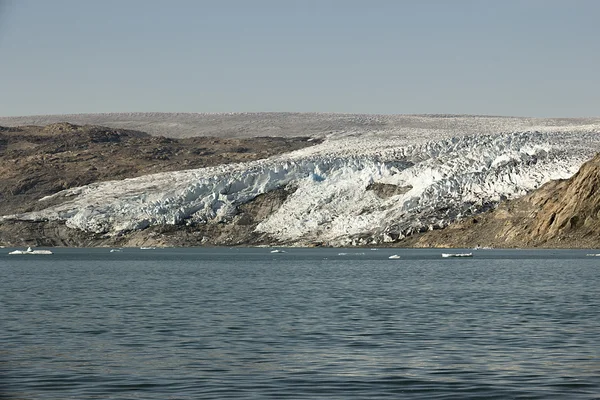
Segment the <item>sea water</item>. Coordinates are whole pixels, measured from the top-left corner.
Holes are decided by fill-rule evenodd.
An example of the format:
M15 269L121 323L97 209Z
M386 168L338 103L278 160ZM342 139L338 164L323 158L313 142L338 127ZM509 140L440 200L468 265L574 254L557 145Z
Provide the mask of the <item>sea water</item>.
M600 398L600 257L588 256L595 251L471 250L473 258L441 258L441 250L360 249L289 249L273 254L269 248L222 248L214 249L124 249L112 252L107 249L54 249L54 255L8 255L9 248L0 257L0 398L29 399L369 399L491 399L589 399ZM400 260L387 258L398 253Z

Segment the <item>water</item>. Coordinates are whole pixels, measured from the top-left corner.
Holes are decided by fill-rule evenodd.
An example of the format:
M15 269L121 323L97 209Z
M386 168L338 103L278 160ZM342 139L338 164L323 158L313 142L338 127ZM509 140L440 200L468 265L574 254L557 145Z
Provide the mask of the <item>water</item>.
M56 249L54 256L8 256L9 248L0 255L0 343L0 398L29 399L367 399L403 398L420 399L596 399L600 398L600 258L585 256L591 251L524 251L476 250L472 259L441 259L439 250L357 249L287 249L285 253L270 253L269 249L235 249L125 249L111 254L107 249ZM400 254L401 260L388 260L391 254Z

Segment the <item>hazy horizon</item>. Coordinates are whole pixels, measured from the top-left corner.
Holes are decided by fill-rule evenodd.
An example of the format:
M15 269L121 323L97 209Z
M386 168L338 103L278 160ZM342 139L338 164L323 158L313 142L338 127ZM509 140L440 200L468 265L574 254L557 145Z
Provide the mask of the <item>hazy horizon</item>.
M189 111L185 112L177 111L163 112L165 111L118 111L112 112L91 112L61 113L10 115L0 115L0 118L8 119L15 118L42 117L76 116L95 115L139 115L146 114L150 115L161 114L178 114L211 115L235 115L282 114L317 115L329 115L333 116L337 115L341 116L345 115L352 116L399 116L446 117L469 117L494 118L541 119L593 119L600 118L600 113L596 115L566 116L547 116L541 117L525 115L476 114L433 113L387 113L365 112L340 112L318 111L223 111L205 112L201 111L197 112Z

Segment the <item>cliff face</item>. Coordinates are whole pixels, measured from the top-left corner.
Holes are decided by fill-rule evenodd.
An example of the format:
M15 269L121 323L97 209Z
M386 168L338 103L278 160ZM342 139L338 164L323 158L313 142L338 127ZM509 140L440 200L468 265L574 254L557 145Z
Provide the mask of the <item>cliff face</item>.
M417 237L409 238L403 244L421 247L472 247L476 246L507 247L591 248L600 247L600 153L591 160L583 164L579 171L571 179L551 181L522 198L501 203L497 209L468 219L450 226L444 230L428 232Z

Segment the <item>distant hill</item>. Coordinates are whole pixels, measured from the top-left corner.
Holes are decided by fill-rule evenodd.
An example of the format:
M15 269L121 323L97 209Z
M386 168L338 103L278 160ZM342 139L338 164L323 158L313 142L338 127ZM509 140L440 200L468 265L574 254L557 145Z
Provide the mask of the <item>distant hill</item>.
M93 125L77 125L64 122L40 126L0 127L0 211L0 215L34 209L38 204L37 200L58 191L95 182L130 178L160 172L197 168L255 160L317 144L319 140L307 142L307 138L262 138L246 139L203 137L179 139L151 136L144 132Z

